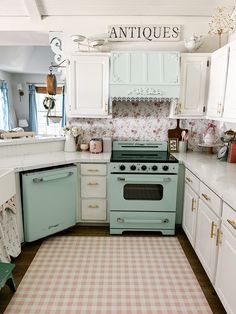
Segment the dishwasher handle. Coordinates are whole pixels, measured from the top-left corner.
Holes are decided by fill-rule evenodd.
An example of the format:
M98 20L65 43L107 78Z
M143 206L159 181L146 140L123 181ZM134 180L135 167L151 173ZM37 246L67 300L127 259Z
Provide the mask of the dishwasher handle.
M71 170L70 172L54 175L42 177L34 178L33 181L34 183L38 183L47 182L60 179L66 178L72 175L73 173Z

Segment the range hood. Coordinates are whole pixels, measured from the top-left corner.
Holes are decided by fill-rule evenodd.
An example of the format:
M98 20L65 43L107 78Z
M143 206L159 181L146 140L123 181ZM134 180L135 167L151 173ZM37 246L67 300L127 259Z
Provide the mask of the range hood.
M117 51L111 53L110 82L110 96L111 100L138 101L165 101L179 98L180 88L180 57L179 52L173 51L168 52L152 51L145 52L141 51L130 52L124 51Z

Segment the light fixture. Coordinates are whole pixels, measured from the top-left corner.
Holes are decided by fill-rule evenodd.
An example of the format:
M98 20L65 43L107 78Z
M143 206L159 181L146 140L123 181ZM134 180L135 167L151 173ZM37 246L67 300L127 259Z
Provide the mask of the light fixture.
M221 46L221 38L222 34L234 30L234 21L227 12L225 7L217 7L209 23L209 34L214 35L218 35L219 43L219 49Z
M22 89L22 84L17 84L17 88L20 98L20 103L21 101L22 96L24 96L23 87Z

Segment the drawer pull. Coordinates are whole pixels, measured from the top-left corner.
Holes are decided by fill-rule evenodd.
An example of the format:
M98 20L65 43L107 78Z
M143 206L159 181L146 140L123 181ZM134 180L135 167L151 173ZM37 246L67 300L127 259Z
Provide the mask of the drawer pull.
M192 200L192 212L196 210L196 201L193 197Z
M233 220L227 219L227 221L236 231L236 222Z
M191 183L192 183L192 180L188 177L186 177L186 180Z
M91 172L99 172L99 170L97 169L89 169L86 171Z
M210 201L210 197L206 194L202 193L202 197L203 196L205 200Z
M93 205L89 205L88 208L93 208L91 209L99 208L99 206L95 204Z
M147 223L151 224L156 223L160 224L163 223L168 223L169 221L169 219L165 219L151 220L147 219L149 220L137 219L131 219L117 218L117 222L120 223Z
M95 182L89 182L88 185L91 186L96 186L100 184L96 182Z
M216 246L219 246L222 242L221 241L221 237L222 233L218 227L217 231L216 242Z
M217 225L212 221L211 226L211 230L210 237L212 238L217 235L214 233L214 229Z

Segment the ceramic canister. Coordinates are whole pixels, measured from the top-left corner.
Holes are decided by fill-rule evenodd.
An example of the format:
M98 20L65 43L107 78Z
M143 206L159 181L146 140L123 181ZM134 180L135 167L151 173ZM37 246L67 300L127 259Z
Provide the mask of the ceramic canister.
M101 153L102 151L102 138L92 138L90 141L90 152L93 153Z

